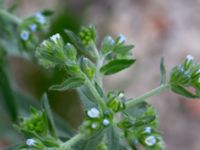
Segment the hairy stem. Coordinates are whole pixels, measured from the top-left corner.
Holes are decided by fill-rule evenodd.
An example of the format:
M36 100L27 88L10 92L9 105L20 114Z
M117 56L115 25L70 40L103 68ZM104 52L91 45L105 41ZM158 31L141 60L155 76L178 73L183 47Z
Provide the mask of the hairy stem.
M0 9L0 16L2 16L16 24L20 24L21 23L21 19L4 10L2 9Z
M84 138L84 135L80 133L76 135L62 145L62 149L65 150L71 150L73 145L79 141Z
M158 87L154 89L153 89L150 91L141 96L139 96L135 98L131 99L127 102L126 103L126 108L128 108L132 107L136 104L138 104L138 103L143 101L152 96L156 95L165 90L169 88L169 84L163 84Z
M101 97L92 83L87 77L86 79L86 84L87 86L90 90L93 95L96 99L97 103L99 104L101 108L104 108L105 107L105 103L103 101Z

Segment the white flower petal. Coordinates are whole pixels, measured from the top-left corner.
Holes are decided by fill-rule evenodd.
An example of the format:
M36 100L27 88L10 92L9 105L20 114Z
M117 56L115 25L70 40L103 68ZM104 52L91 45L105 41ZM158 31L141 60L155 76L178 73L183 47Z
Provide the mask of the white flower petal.
M94 107L95 108L91 108L87 113L87 115L91 118L98 118L100 114L100 113L98 109Z

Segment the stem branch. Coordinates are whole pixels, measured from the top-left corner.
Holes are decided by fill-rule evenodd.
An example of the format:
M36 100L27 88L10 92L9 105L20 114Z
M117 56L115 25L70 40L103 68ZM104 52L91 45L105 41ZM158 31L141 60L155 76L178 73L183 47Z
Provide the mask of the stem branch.
M156 95L161 92L169 88L169 84L163 84L158 87L154 89L153 89L150 91L141 96L139 96L135 98L131 99L127 102L126 103L126 108L129 108L134 106L134 105L139 103L140 102L141 102L150 97Z
M84 138L84 135L79 133L80 134L78 134L73 137L68 141L63 144L62 147L63 150L71 150L72 146L79 141Z
M21 23L21 19L4 10L2 9L0 9L0 16L2 16L11 21L14 23L19 24Z

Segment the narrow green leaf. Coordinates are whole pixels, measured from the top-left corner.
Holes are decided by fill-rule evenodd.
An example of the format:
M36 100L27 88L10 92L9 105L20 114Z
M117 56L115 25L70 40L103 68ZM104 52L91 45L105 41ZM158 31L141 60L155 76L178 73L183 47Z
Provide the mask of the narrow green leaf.
M48 123L48 127L50 132L52 136L57 137L56 130L55 122L54 121L52 112L49 104L48 99L46 94L44 94L42 98L42 106L45 112L47 119Z
M124 69L129 67L130 66L135 63L136 60L134 59L116 59L118 60L114 60L109 62L102 67L101 68L100 70L102 74L103 73L105 75L110 75L118 72Z
M160 84L165 84L166 82L166 71L164 61L164 57L161 57L160 64L160 65L161 79Z
M45 10L41 11L42 14L47 17L52 16L54 13L54 11L50 10Z
M171 85L171 90L176 93L180 95L184 96L188 98L194 98L192 99L199 98L199 96L194 94L187 90L183 87L179 85Z
M65 32L70 39L73 45L78 49L79 49L79 50L83 48L83 45L80 38L74 33L72 31L65 29Z
M83 104L85 110L86 110L93 107L97 107L95 101L94 102L95 98L91 92L87 87L83 86L79 88L78 91L79 96L82 104Z
M51 90L63 91L65 90L72 89L82 86L84 84L85 80L83 77L72 77L66 80L62 83L58 85L54 85L49 88Z
M134 48L134 45L122 45L115 47L113 50L113 52L118 53L127 53Z
M10 83L5 70L3 66L4 65L0 65L0 87L1 91L0 93L1 93L3 97L2 101L3 99L6 108L13 122L16 122L17 120L18 112L16 103L14 94L13 93Z

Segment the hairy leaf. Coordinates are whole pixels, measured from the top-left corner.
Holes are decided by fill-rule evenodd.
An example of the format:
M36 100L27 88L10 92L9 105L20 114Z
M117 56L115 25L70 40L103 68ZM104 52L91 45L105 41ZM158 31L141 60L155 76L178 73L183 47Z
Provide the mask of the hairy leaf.
M106 131L106 139L105 141L108 149L106 150L126 150L126 148L120 144L120 137L119 132L116 127L109 127Z
M161 57L160 64L160 65L161 79L160 84L165 84L166 82L166 71L164 61L164 57Z
M78 77L78 76L76 77L72 77L66 80L62 83L57 85L54 85L49 88L51 90L63 91L65 90L72 89L82 86L84 84L85 80L83 77Z
M54 121L52 112L49 104L48 99L46 94L44 94L42 98L42 105L46 115L48 123L48 127L50 132L52 136L57 137L55 123Z
M15 97L8 78L5 70L3 66L1 64L0 67L0 87L1 91L0 93L2 94L4 102L3 100L3 102L12 120L12 121L16 122L17 120L18 111L15 99Z
M200 96L194 94L187 90L183 87L179 85L171 85L171 87L172 91L180 95L184 96L188 98L199 98Z
M134 59L116 59L118 60L113 60L109 62L102 67L101 68L100 70L102 74L103 73L105 75L110 75L118 72L124 69L129 67L130 66L134 63L135 63L136 60Z

